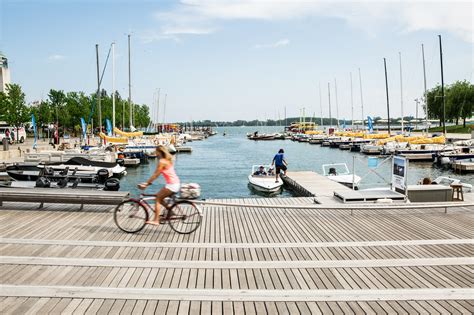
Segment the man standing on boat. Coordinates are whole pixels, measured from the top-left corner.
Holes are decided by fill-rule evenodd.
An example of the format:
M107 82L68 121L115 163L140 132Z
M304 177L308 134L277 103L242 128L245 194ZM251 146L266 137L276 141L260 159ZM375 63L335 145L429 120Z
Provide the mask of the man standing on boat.
M279 174L280 174L280 170L283 170L286 177L287 167L288 164L284 158L284 150L282 149L280 149L276 155L274 157L272 162L272 166L275 165L276 169L275 175L276 177L276 182L278 182Z

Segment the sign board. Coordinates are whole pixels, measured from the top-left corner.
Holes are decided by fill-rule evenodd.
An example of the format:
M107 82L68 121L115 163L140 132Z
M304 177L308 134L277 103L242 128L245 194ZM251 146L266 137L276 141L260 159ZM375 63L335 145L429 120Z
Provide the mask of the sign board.
M407 179L408 161L405 157L397 156L393 156L392 163L392 189L400 193L406 194L407 186Z

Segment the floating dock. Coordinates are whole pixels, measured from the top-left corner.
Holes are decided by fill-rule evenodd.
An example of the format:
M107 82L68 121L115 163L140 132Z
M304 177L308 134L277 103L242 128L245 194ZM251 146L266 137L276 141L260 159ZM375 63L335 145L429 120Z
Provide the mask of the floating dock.
M354 211L354 216L345 211L327 210L204 206L202 226L192 235L179 235L166 226L148 226L138 234L124 234L114 224L110 206L87 206L80 213L74 205L48 205L41 211L31 204L5 202L0 209L0 313L5 314L85 314L331 314L472 313L472 281L473 209L460 206L446 213L434 209L386 210ZM260 198L254 199L214 200L220 202L272 205L314 205L313 198Z
M470 173L474 172L474 162L455 161L452 164L453 171L456 173Z
M327 177L311 171L296 171L292 172L288 171L286 176L282 176L284 183L299 196L306 197L317 197L317 202L322 203L339 203L334 197L334 191L351 191L350 188L329 179Z

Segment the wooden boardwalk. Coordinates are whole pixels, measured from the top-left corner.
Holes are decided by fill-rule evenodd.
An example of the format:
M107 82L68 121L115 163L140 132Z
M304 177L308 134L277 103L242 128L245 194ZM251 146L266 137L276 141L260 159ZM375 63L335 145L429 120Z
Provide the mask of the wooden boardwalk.
M39 211L34 204L15 204L7 202L0 209L0 313L5 314L85 314L383 314L471 314L473 310L472 268L474 209L463 207L450 210L448 214L434 209L412 210L354 211L354 216L344 211L325 210L204 206L203 225L192 235L176 235L168 226L146 227L140 234L125 234L114 225L110 206L87 206L80 212L77 205L47 205ZM313 198L214 200L219 201L269 205L307 205L313 203Z

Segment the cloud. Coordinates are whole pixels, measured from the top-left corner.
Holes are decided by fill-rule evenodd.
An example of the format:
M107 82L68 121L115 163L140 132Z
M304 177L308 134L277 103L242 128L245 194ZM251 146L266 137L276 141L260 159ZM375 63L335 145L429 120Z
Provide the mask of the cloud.
M371 35L375 36L387 30L403 32L427 31L447 31L468 42L474 42L473 34L472 1L424 1L364 0L358 1L336 0L331 1L271 0L183 0L170 11L156 13L155 17L164 24L163 33L166 29L201 30L201 32L173 33L177 34L209 34L216 30L215 26L219 21L245 19L276 21L309 17L325 17L341 19L354 28L359 29Z
M289 45L290 42L289 39L282 39L278 41L270 44L258 44L253 47L257 49L268 48L276 48L285 46Z
M54 55L50 55L48 58L49 61L57 61L64 60L66 57L64 55L56 54L52 54Z

